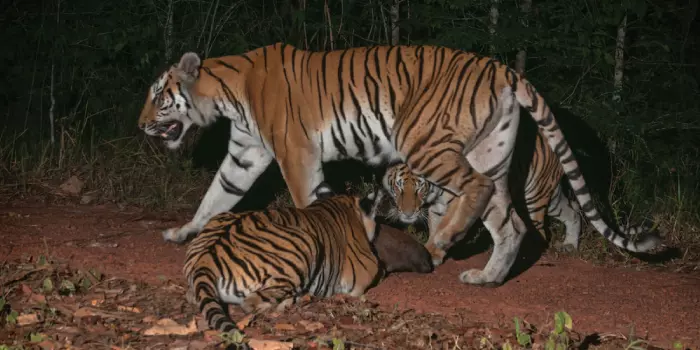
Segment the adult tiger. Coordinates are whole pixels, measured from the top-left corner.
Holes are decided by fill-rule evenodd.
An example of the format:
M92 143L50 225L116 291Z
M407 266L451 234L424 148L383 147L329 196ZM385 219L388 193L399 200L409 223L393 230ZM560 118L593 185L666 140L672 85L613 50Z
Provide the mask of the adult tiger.
M506 180L519 120L519 106L524 106L530 113L559 159L582 207L594 226L616 245L634 251L646 251L656 246L660 239L646 234L638 244L610 229L601 218L594 206L576 161L546 102L526 79L494 59L444 47L426 46L390 46L362 47L326 52L308 52L278 43L235 56L210 58L202 62L195 53L185 53L178 63L163 73L149 89L138 124L147 134L162 137L169 148L177 148L187 130L194 124L207 125L220 116L232 120L229 151L192 220L181 227L168 229L163 234L166 240L181 242L201 229L209 218L234 206L273 159L277 160L296 207L304 208L315 199L314 189L323 181L322 162L354 157L370 165L382 165L401 160L415 173L456 195L427 246L437 264L441 262L447 249L481 216L495 243L492 255L484 270L472 269L461 274L460 280L473 284L501 284L512 266L526 226L512 208Z
M295 302L296 298L308 294L325 297L338 293L360 296L387 272L400 271L429 272L433 270L429 254L418 241L404 239L405 232L379 228L375 221L376 205L369 199L343 195L325 196L303 209L294 208L236 213L226 212L214 216L188 247L183 271L188 282L187 300L197 305L211 328L226 332L236 328L224 306L228 303L240 305L246 312L262 312L274 306L281 310Z
M581 229L581 222L578 212L580 208L578 203L567 198L562 189L560 182L564 174L561 166L553 151L547 146L541 134L537 133L535 138L534 151L529 159L514 159L520 166L510 175L523 176L517 171L524 170L524 164L529 164L527 177L524 184L525 205L534 227L544 236L544 218L548 215L562 222L566 226L565 235L561 247L564 251L573 251L578 249L579 240ZM396 163L388 167L382 179L383 186L392 197L394 206L390 211L390 216L406 224L411 224L425 217L424 207L429 207L427 211L428 226L431 234L439 221L444 214L447 204L454 196L450 193L412 173L405 163ZM628 234L637 234L637 230L629 230Z

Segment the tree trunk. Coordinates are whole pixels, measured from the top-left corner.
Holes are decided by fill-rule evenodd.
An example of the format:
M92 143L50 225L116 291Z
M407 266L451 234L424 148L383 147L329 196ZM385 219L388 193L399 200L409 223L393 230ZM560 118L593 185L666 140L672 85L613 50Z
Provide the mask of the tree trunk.
M527 55L525 47L521 47L516 55L515 69L518 74L524 75L526 63L526 57ZM532 0L522 0L521 4L521 8L522 16L521 23L526 29L528 26L528 17L532 4Z
M172 48L173 38L173 26L174 0L168 0L166 14L166 19L164 28L164 32L165 58L165 62L169 62L172 58L173 46Z
M624 52L626 31L627 19L627 15L625 15L622 20L618 27L615 54L614 86L614 90L612 98L613 102L617 103L621 102L621 93L623 84L624 58Z
M390 11L391 31L392 29L391 41L391 45L398 45L400 36L398 23L399 17L399 6L400 0L394 0L391 6Z
M55 95L55 83L54 85L55 77L55 58L57 55L55 43L52 57L51 61L50 90L50 100L51 102L49 110L50 128L50 136L51 144L55 144L55 106L56 102ZM56 23L56 31L58 32L60 25L60 10L61 0L57 0Z
M491 55L495 55L496 49L494 43L496 31L496 27L498 22L499 13L498 6L500 0L491 0L490 18L489 29L489 33L491 37L491 42L489 46Z

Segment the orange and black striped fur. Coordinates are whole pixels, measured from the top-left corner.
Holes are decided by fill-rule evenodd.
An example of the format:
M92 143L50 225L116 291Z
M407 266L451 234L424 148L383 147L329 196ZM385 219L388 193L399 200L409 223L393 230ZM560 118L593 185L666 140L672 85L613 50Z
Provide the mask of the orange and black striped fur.
M560 182L564 174L561 166L553 151L549 148L541 134L537 133L535 141L535 148L530 159L515 159L515 163L529 164L528 172L524 187L525 203L530 218L534 226L542 236L546 237L544 230L546 214L560 221L566 226L565 236L561 246L562 250L570 252L578 249L579 240L582 223L578 213L579 207L578 203L567 198L563 191ZM450 193L414 174L410 170L404 163L398 163L388 167L382 179L383 185L393 200L394 206L390 212L391 217L407 224L411 224L421 219L427 219L429 230L431 234L445 211L447 204L454 196ZM522 169L515 169L516 173L510 173L511 176L525 176L517 171Z
M188 300L198 305L211 328L227 332L235 327L224 306L228 303L240 305L246 312L262 312L274 306L281 310L290 305L299 297L307 294L324 297L339 293L360 296L387 272L400 271L431 272L432 268L429 254L420 243L403 240L393 232L385 230L375 234L379 228L374 221L376 206L369 199L342 195L325 195L304 209L291 208L238 213L226 212L216 215L205 226L203 230L189 245L183 270L189 285ZM398 252L384 245L395 245L398 241L404 251ZM376 244L384 254L377 255Z
M322 162L350 158L375 166L404 161L412 172L455 195L427 246L436 264L442 263L446 250L480 217L496 243L486 268L466 271L459 277L465 284L492 285L502 283L513 264L526 226L513 209L506 182L519 123L521 106L528 110L548 144L557 156L583 210L594 226L616 245L634 251L646 251L658 245L659 239L653 235L641 235L639 242L632 242L619 230L608 227L595 208L577 162L546 102L527 80L495 59L449 48L432 46L388 46L362 47L326 52L310 52L279 43L233 56L210 58L203 61L194 53L187 53L156 80L149 90L138 124L147 134L163 138L169 148L177 148L191 125L205 126L219 117L231 119L231 136L226 157L192 220L183 226L166 230L163 234L166 240L180 242L201 230L212 216L234 207L273 159L278 163L296 206L303 209L317 198L314 189L323 181Z

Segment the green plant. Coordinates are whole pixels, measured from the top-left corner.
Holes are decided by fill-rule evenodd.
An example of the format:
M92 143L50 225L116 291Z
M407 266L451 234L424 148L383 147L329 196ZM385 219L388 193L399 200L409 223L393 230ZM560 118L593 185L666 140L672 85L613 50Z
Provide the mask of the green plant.
M529 334L522 332L519 318L518 317L514 317L515 329L516 337L518 344L524 347L527 346L532 345L532 340Z
M225 345L229 346L233 346L237 348L242 347L246 342L245 335L238 330L234 330L226 333L220 333L219 336L222 340Z
M551 332L545 344L545 350L564 350L569 347L570 341L568 331L571 331L573 326L571 318L569 314L563 311L555 313L554 322L554 328Z
M345 350L345 342L341 339L337 338L333 338L332 341L333 346L333 350Z

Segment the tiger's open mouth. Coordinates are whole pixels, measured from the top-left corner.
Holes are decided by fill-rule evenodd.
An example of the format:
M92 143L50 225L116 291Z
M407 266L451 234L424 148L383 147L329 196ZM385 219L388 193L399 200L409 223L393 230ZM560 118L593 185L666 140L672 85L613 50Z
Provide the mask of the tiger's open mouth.
M157 127L158 135L165 140L172 141L176 140L180 137L183 130L183 123L178 121L169 121L171 122L166 122L158 125Z

